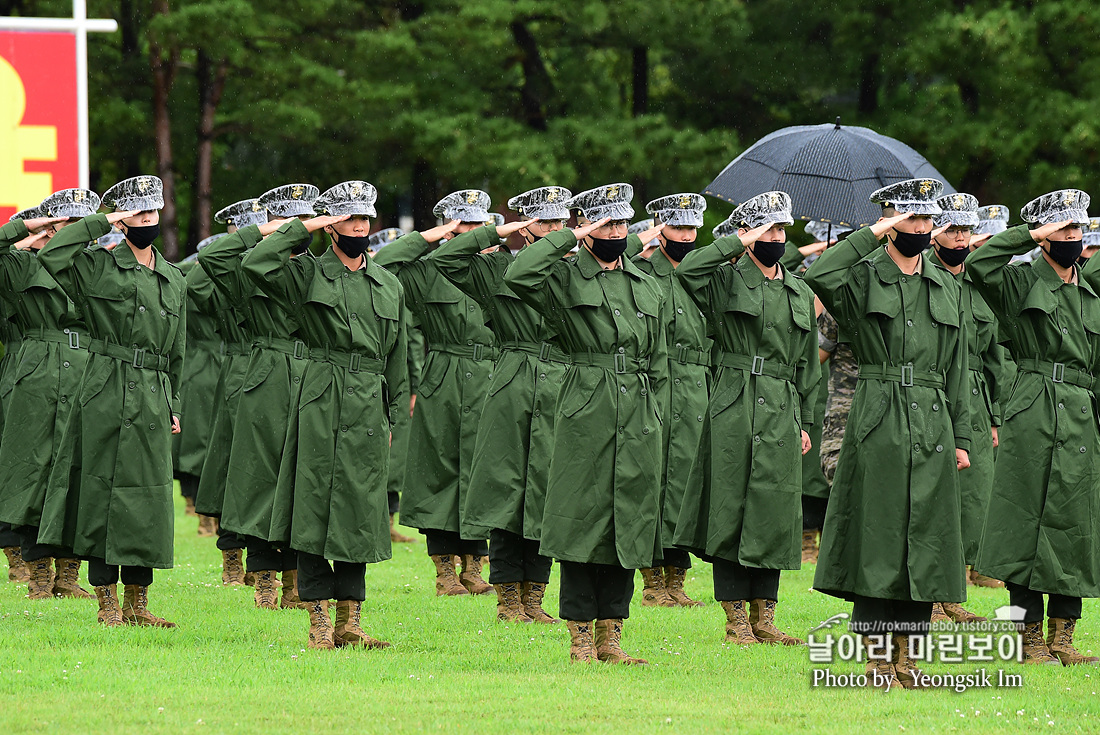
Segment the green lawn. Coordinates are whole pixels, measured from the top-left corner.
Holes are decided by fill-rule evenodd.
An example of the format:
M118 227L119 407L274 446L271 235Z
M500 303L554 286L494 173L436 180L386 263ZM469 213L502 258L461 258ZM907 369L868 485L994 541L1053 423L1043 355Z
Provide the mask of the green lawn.
M304 651L308 620L304 611L261 612L252 606L252 589L220 586L220 557L212 540L196 537L196 519L185 517L177 504L177 568L157 574L149 607L179 624L178 630L105 629L95 623L95 601L27 602L24 586L0 584L0 732L315 733L433 730L496 733L528 732L773 731L786 732L1100 730L1100 669L1004 666L1025 676L1023 688L920 692L813 689L807 649L755 646L743 650L723 644L723 613L711 597L709 566L698 562L687 582L688 593L708 603L703 609L635 609L625 628L624 648L651 661L648 667L579 666L568 662L568 635L564 626L515 626L495 623L494 597L435 598L424 543L395 546L393 561L368 567L364 628L395 645L384 652ZM778 623L798 635L847 605L811 591L812 569L784 574ZM1089 600L1077 635L1081 649L1097 649L1097 603ZM974 590L969 607L985 615L1008 601L1004 590ZM972 671L978 664L937 665L930 672ZM862 672L862 664L834 664L837 672ZM556 572L546 609L556 613Z

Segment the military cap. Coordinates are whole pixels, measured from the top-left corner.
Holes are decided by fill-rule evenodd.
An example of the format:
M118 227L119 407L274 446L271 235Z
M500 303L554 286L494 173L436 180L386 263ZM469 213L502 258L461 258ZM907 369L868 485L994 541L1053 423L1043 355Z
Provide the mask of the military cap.
M43 216L42 212L38 206L34 206L19 211L9 217L9 222L16 220L26 220L38 218Z
M39 205L39 210L49 217L81 218L95 214L99 208L100 198L95 192L81 188L73 188L59 191L52 194Z
M706 202L701 195L692 193L681 193L658 198L647 203L645 208L647 212L663 223L672 226L699 227L703 225L703 213L707 208Z
M405 234L403 230L399 228L389 228L374 233L368 237L368 249L372 251L376 251Z
M994 235L1007 230L1010 211L1006 205L988 205L978 208L978 225L972 229L972 234L979 235L989 234Z
M508 199L507 207L512 210L518 212L527 219L548 220L567 220L569 216L569 211L566 205L572 197L571 191L563 187L557 186L549 186L533 189Z
M491 224L494 226L498 227L505 224L505 218L503 214L498 213L494 212L489 212L489 219L487 224Z
M1047 193L1029 202L1021 211L1021 217L1025 223L1043 225L1068 220L1075 224L1086 225L1089 221L1087 210L1090 203L1090 196L1081 190L1073 189L1065 189Z
M714 227L712 233L715 239L719 239L725 237L736 234L738 230L738 225L733 219L731 214L731 216Z
M102 204L117 211L145 211L164 208L163 181L155 176L143 175L124 180L114 185L105 192L102 198Z
M348 215L373 217L377 216L375 205L378 194L376 188L370 183L359 180L349 180L336 185L327 190L318 197L314 203L314 207L319 213L336 216Z
M780 224L793 225L793 217L791 213L792 202L789 195L781 191L770 191L756 196L737 206L729 218L740 227L751 229L767 224Z
M1083 227L1083 247L1096 247L1100 246L1100 217L1095 217L1090 219L1088 224Z
M491 205L491 200L488 194L483 191L475 189L468 189L454 192L449 194L438 202L433 209L433 213L436 217L447 221L456 220L463 222L487 222L491 219L487 210Z
M201 252L205 247L227 235L229 233L218 233L201 240L196 247L196 252Z
M968 227L972 228L978 225L979 221L978 212L978 200L972 195L964 193L956 193L943 196L936 200L936 204L941 208L942 212L934 217L935 227L954 226Z
M314 216L313 203L318 197L319 191L318 187L308 184L297 183L280 186L270 190L259 197L259 204L276 218L296 217L301 215Z
M217 212L214 216L214 221L220 224L232 225L238 228L254 225L259 225L267 222L267 211L260 203L258 199L246 199L230 205Z
M116 245L125 239L125 235L117 230L112 229L112 231L98 238L96 244L100 247L107 247L112 245Z
M635 212L630 203L633 197L633 188L630 184L622 183L614 183L581 192L570 199L567 205L568 209L579 209L584 217L591 222L596 222L606 217L614 221L627 220L634 218Z
M650 229L655 226L655 220L651 218L643 220L630 224L627 229L629 235L630 234L637 235L646 230Z
M805 228L805 232L811 236L815 242L829 242L841 239L852 231L850 227L816 220L811 220L806 223Z
M899 214L911 212L916 215L937 215L942 211L936 201L942 194L944 186L941 181L929 178L904 180L881 188L873 192L869 198L871 202L894 208Z

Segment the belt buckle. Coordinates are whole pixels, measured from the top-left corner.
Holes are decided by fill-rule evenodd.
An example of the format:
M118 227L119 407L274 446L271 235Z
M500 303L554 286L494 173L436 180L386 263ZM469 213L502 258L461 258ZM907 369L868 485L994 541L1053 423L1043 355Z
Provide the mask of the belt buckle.
M900 366L901 372L901 377L900 382L903 387L914 387L914 366L911 364Z
M74 330L66 330L68 339L68 347L71 349L80 349L80 344L79 333Z
M473 350L472 359L477 360L483 359L484 353L483 355L484 346L478 342L473 345Z
M759 376L763 375L763 370L765 361L763 357L756 355L758 356L753 356L750 370L750 374Z
M305 343L300 340L295 340L293 348L293 353L292 357L295 359L305 359L307 351Z
M1053 368L1051 377L1053 382L1058 383L1064 382L1065 368L1065 363L1053 362Z
M350 359L348 368L349 372L354 374L360 372L361 360L361 355L358 353L352 353Z
M131 365L135 368L140 369L145 369L145 359L147 354L147 350L143 348L135 348L134 355Z
M688 353L689 352L688 348L682 347L678 347L678 352L677 361L682 364L686 364Z
M549 360L552 347L549 343L544 343L541 344L538 356L538 359L545 361Z
M613 363L616 374L625 374L627 364L625 354L619 353L613 354Z

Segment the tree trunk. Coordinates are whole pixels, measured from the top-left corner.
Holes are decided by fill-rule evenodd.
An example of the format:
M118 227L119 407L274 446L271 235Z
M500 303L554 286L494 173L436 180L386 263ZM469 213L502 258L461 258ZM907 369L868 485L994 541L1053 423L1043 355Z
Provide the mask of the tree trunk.
M511 25L511 31L515 42L520 51L520 61L523 71L524 80L520 95L522 109L527 124L534 129L542 131L547 130L547 105L553 95L554 87L541 56L537 42L525 24L517 19Z
M164 207L161 213L161 231L162 253L170 261L174 262L180 259L178 219L175 197L174 161L172 153L169 99L178 63L178 49L164 50L156 39L150 39L150 63L153 80L153 108L155 149L158 175L163 183ZM166 15L170 13L167 0L154 0L153 9L155 15Z
M213 63L205 51L199 51L196 64L196 73L200 112L197 129L197 141L194 179L192 183L193 198L188 230L189 243L193 245L210 236L213 212L212 201L212 149L215 136L215 115L224 90L228 69L228 60L224 58L217 62L217 69L212 69Z
M435 226L436 218L432 211L435 204L438 200L436 183L432 167L428 162L420 157L414 162L412 178L413 210L414 226L420 230Z
M633 69L632 78L633 82L632 111L633 117L638 117L646 114L648 106L648 68L647 47L633 47Z

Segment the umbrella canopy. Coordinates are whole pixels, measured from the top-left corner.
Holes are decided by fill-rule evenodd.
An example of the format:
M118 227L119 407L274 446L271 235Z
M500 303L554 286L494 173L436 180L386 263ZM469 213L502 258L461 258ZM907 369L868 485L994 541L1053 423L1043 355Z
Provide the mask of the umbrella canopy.
M872 192L891 183L914 178L937 178L945 183L944 193L955 193L954 189L926 159L907 145L864 127L841 127L838 117L836 124L787 127L767 135L736 158L707 186L703 193L737 205L761 193L774 190L787 192L792 200L794 217L856 228L876 222L882 209L868 200Z

